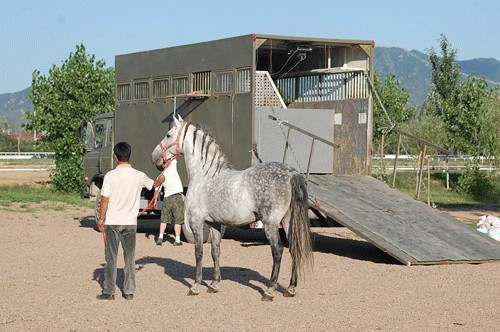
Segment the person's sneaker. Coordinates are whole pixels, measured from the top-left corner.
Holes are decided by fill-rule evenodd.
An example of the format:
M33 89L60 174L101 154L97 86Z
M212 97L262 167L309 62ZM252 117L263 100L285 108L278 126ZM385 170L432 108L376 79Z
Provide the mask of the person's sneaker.
M162 245L163 241L163 238L158 237L156 243L158 245Z
M97 299L102 300L113 300L115 299L114 295L111 295L103 293L101 294L96 296Z
M125 294L124 297L126 300L132 300L133 298L133 294Z
M184 244L181 242L174 242L173 245L176 246L180 246Z

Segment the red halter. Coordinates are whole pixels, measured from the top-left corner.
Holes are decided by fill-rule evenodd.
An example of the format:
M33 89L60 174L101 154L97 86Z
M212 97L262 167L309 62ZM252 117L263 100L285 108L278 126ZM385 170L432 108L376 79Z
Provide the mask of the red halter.
M180 146L179 142L182 131L186 123L187 122L183 122L180 129L176 140L169 145L165 147L163 147L161 140L159 144L162 150L163 154L163 159L165 163L163 164L163 168L167 169L170 163L170 162L174 160L183 154L179 152L179 148ZM166 151L174 145L176 145L176 154L172 157L169 159L166 158Z
M183 122L179 131L177 139L172 143L166 147L163 147L161 140L159 144L162 150L163 154L163 158L165 162L163 165L164 170L162 173L167 169L170 163L170 162L182 155L179 151L180 144L179 143L181 133L186 123L187 122ZM159 192L160 192L159 187L158 187L155 192L153 199L150 201L146 208L141 211L138 215L137 217L139 217L146 211L153 208L153 207L157 201ZM176 150L176 155L169 159L166 158L166 151L171 147L175 145L177 145ZM103 231L103 236L105 236L104 233ZM106 241L105 238L104 241Z

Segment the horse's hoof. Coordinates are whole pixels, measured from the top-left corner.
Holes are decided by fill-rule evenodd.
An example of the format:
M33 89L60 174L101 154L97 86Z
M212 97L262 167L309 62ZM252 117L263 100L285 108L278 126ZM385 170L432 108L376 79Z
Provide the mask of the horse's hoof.
M199 291L198 290L190 289L188 293L188 296L198 295L199 293Z
M212 285L208 286L207 291L207 293L217 293L219 290L219 288L215 286L210 286Z
M262 296L261 301L273 301L274 297L273 295L267 294L266 293Z
M295 290L291 290L287 289L284 295L284 297L294 297L296 295Z

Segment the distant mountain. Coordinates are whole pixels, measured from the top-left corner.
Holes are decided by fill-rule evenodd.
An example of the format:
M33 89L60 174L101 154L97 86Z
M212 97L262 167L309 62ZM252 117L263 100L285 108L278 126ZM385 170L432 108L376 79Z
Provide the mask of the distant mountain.
M417 104L420 109L429 92L431 73L431 68L427 54L415 50L409 51L402 48L394 47L375 47L375 71L380 72L383 81L387 75L394 74L396 78L400 80L404 88L411 93L410 104ZM0 94L0 126L6 119L12 128L16 128L26 121L25 112L33 112L33 104L29 97L30 87L26 89L15 93ZM462 73L465 78L474 72L479 77L485 77L489 87L500 84L500 61L493 59L488 59L480 58L476 59L463 61L457 61Z
M421 52L415 50L409 51L402 48L394 47L375 47L375 70L381 73L382 81L387 75L394 74L396 78L400 80L402 85L407 91L411 93L410 104L416 104L420 108L427 97L430 88L431 68L429 60L427 55ZM478 77L485 77L490 88L500 84L500 61L493 59L472 59L474 60L456 61L464 78L465 79L474 72Z
M33 112L34 108L33 104L29 96L30 88L14 93L0 94L0 124L4 125L3 122L7 121L12 129L17 128L23 123L27 122L25 115L26 112Z

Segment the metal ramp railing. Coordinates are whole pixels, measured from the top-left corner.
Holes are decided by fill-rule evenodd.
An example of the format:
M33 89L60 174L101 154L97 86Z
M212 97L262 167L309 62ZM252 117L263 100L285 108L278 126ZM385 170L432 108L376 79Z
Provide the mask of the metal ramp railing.
M326 140L320 137L302 129L287 122L279 119L274 116L270 115L267 117L272 120L277 121L279 125L283 125L288 127L288 131L286 136L284 156L283 159L283 163L285 163L287 156L288 149L290 145L289 143L290 135L292 129L312 138L311 146L306 174L306 180L309 180L310 169L314 152L315 142L317 140L331 146L335 148L340 148L340 146L332 142Z

